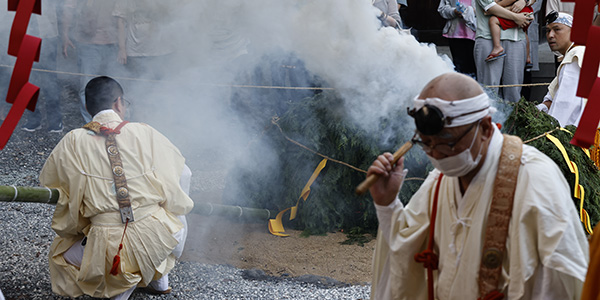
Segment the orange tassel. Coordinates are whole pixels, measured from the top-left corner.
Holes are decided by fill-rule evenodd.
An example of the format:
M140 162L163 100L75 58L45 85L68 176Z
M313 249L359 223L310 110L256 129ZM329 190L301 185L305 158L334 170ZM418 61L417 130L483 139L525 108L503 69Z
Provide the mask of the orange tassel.
M125 224L124 231L122 237L121 242L119 245L119 247L117 253L113 259L113 262L112 267L110 271L110 274L115 276L118 274L119 270L120 260L120 255L119 257L120 252L123 247L123 241L127 227L129 220L130 219L127 219Z
M122 249L122 244L120 244L119 247L118 251L114 258L113 257L113 262L112 267L110 273L111 275L115 275L115 277L118 273L118 269L120 262L120 258L119 254L121 249Z

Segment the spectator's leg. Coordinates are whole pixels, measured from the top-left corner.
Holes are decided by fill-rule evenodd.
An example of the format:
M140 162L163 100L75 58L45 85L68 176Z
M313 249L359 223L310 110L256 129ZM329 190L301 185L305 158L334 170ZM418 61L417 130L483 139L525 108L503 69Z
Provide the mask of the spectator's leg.
M455 67L456 71L462 73L466 74L475 78L476 76L476 69L473 54L474 45L474 41L469 39L448 39L451 53Z
M56 73L41 72L33 70L31 74L31 83L41 88L36 108L34 112L26 111L27 121L23 129L29 131L33 131L41 128L41 122L42 116L40 111L43 105L50 130L62 126L62 112L60 106L60 89L57 81L57 77ZM58 43L58 37L44 39L41 45L40 60L38 63L34 63L33 68L41 69L51 71L56 71L56 59Z
M530 51L530 45L529 34L528 36L527 31L525 31L526 41L526 64L530 64L532 63Z
M82 43L77 44L78 57L80 68L80 72L84 74L94 75L98 75L100 66L102 65L101 58L102 53L98 47L99 45L90 44ZM87 111L85 105L85 87L89 81L94 77L91 76L81 76L80 79L80 88L79 92L80 108L80 112L83 118L85 123L91 122L92 117Z
M3 121L7 114L10 109L10 105L6 102L6 98L11 77L12 73L12 69L0 66L0 121ZM13 65L8 62L8 59L4 59L4 55L0 55L0 64L5 65Z
M118 52L118 44L107 44L105 45L101 45L101 65L100 74L105 75L112 77L121 77L125 75L123 65L117 62Z
M526 56L526 40L516 41L510 41L506 40L502 41L503 45L507 52L507 56L503 60L503 65L502 84L505 85L522 84L524 77L524 71ZM508 87L503 89L504 100L515 102L520 100L521 87Z
M63 127L61 103L61 96L62 88L58 81L58 77L56 73L44 73L44 81L41 87L46 89L44 92L40 91L40 95L45 94L45 102L46 120L49 131L62 132ZM58 37L55 38L47 39L43 40L42 44L46 43L46 53L43 58L47 60L40 65L41 68L52 71L56 71L57 64L58 44Z
M502 76L503 58L498 59L494 61L486 62L485 59L488 55L493 47L491 39L476 38L475 42L474 51L474 56L477 74L477 79L480 84L485 85L499 85ZM491 88L490 90L493 92L498 93L498 88Z
M148 69L149 65L149 61L148 57L138 56L127 56L127 63L125 67L127 71L127 77L130 77L134 79L138 79L142 80L149 79L154 79Z
M490 56L500 54L504 49L501 44L500 38L501 36L501 30L500 23L497 17L492 15L489 19L489 23L490 31L492 37L493 47L491 53L490 51Z

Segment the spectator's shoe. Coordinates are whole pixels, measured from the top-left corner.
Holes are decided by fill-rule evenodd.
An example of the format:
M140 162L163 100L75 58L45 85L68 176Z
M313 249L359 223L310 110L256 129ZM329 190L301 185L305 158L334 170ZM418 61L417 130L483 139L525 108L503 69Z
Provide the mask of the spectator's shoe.
M502 51L496 54L492 53L488 55L488 56L485 60L486 62L490 62L506 56L506 53L503 49Z
M41 129L41 123L39 122L27 122L21 129L28 132L33 132L37 130Z
M526 62L525 69L526 72L530 72L532 70L533 66L533 64L529 62L527 64Z
M49 128L49 132L54 133L62 133L63 131L63 126L62 122L57 125L52 126Z
M154 295L160 295L169 294L172 292L172 288L170 287L163 291L160 291L153 288L149 285L143 288L143 289L146 293Z

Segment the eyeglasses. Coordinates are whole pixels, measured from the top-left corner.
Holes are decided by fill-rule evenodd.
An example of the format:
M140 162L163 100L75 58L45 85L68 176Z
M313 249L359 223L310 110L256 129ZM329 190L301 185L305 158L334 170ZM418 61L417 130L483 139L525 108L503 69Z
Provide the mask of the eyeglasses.
M453 141L448 143L443 143L435 144L432 146L415 137L413 138L412 142L422 148L425 153L430 154L434 150L445 155L451 156L456 152L454 150L456 145L476 126L480 124L481 120L471 124L468 129Z
M131 106L131 102L126 99L125 98L121 96L122 104L127 108L129 108ZM117 102L119 97L118 97L113 101L116 102Z
M550 24L556 21L559 15L560 14L556 11L551 11L547 16L546 14L545 21L546 21L546 25Z

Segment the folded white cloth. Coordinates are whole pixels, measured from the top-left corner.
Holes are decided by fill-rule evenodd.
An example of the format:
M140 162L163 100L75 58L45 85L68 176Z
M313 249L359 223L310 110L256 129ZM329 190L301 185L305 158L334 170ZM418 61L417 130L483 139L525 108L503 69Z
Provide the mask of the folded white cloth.
M537 109L543 112L548 113L548 108L545 104L541 103L537 105L536 104L536 108L539 108Z

